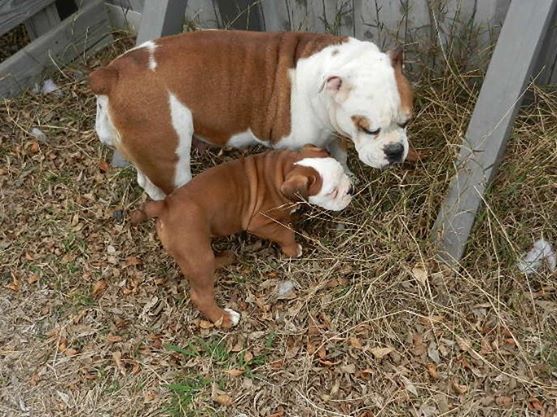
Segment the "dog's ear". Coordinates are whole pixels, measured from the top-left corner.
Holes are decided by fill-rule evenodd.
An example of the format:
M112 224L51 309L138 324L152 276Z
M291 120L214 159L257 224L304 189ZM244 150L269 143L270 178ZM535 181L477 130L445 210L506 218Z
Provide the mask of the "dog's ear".
M403 61L404 59L403 48L399 46L395 48L388 51L387 54L391 60L391 64L393 68L402 70L403 66Z
M346 100L351 90L350 86L341 76L337 75L330 75L325 78L320 88L319 92L322 92L323 90L332 97L338 102L342 102Z
M341 89L343 82L342 78L336 75L331 75L324 79L320 89L320 92L324 90L325 89L328 93L333 94L335 94Z
M297 201L301 199L307 199L311 195L315 194L313 190L317 183L317 178L315 174L310 174L308 175L301 172L294 172L288 175L281 187L281 193L291 201Z

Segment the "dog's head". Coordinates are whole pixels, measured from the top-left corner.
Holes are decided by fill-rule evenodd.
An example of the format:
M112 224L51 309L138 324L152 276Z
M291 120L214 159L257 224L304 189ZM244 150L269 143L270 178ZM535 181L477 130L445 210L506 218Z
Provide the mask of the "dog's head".
M281 188L281 192L293 202L302 198L313 204L328 210L338 211L343 209L350 204L352 187L351 182L340 163L329 155L326 151L310 146L306 146L300 152L300 159L294 163L291 170L287 174Z
M366 51L334 72L326 75L323 81L321 93L327 96L329 118L336 131L352 140L360 158L365 164L375 168L382 168L391 164L403 162L407 155L409 147L406 132L406 126L412 115L412 88L402 72L402 50L399 49L385 53L381 52L372 44Z

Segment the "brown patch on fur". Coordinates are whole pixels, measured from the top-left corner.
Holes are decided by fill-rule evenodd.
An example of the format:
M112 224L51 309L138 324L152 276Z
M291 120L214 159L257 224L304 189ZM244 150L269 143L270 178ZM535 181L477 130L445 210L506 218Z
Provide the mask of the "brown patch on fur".
M370 125L369 120L364 116L358 115L354 115L350 117L355 124L360 130L364 129L368 130L370 129Z
M410 84L408 80L404 75L402 71L403 63L403 52L402 48L397 48L387 53L391 59L391 63L394 69L396 82L401 101L401 108L403 113L408 117L412 116L413 98L413 92Z
M149 69L149 51L145 48L134 49L116 59L106 67L92 74L94 91L101 91L109 97L111 119L121 138L118 148L157 186L167 193L173 191L178 137L171 123L168 93L174 94L193 114L194 133L215 145L224 146L232 135L251 130L256 137L274 142L288 135L291 129L290 100L291 89L288 70L295 67L298 60L313 55L328 46L344 42L348 38L324 34L302 33L276 33L233 31L198 31L154 40L156 47L154 57L157 65L155 71Z

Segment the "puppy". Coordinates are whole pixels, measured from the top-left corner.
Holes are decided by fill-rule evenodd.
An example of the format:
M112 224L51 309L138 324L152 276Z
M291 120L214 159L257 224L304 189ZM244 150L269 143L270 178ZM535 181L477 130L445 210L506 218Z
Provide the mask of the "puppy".
M228 162L205 171L183 186L177 189L163 200L147 202L142 209L132 213L132 222L136 224L148 218L157 217L156 229L163 246L179 265L183 273L190 281L192 301L204 316L225 328L237 325L241 315L230 309L222 309L216 304L214 291L215 269L231 262L230 255L215 255L211 246L211 237L230 235L244 230L257 236L278 243L283 253L289 257L299 257L302 252L301 245L296 242L294 230L290 227L291 215L295 210L295 204L304 200L328 210L342 210L351 202L351 183L342 166L325 151L310 145L298 151L270 151Z

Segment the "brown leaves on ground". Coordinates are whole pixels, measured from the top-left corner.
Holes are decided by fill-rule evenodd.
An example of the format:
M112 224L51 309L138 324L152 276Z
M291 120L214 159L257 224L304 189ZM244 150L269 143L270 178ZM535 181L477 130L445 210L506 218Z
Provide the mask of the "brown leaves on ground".
M378 172L360 164L352 152L349 162L360 181L352 205L338 214L305 207L296 226L305 256L294 260L281 258L277 246L245 234L215 241L215 251L233 250L238 260L217 274L216 294L219 304L243 313L238 327L225 331L202 318L191 303L187 281L160 245L150 221L131 229L127 216L145 200L132 168L116 169L109 166L110 154L93 133L95 102L86 85L67 68L65 77L56 80L64 94L58 97L28 95L1 103L0 141L0 374L7 375L0 396L23 401L9 403L9 416L26 407L37 415L132 415L191 414L290 416L295 415L400 415L410 412L420 416L453 415L505 415L519 409L545 417L555 415L554 368L556 329L553 325L557 291L553 277L540 274L526 280L514 267L514 249L537 235L555 241L553 219L557 218L557 190L554 179L557 100L547 93L536 92L535 110L519 119L502 170L490 196L490 211L481 217L468 245L468 257L457 272L438 264L428 242L431 226L449 179L448 170L474 98L460 88L470 81L436 77L421 92L419 116L410 128L417 148L427 150L429 156L410 171L406 166ZM242 155L241 151L194 151L192 165L195 172ZM34 142L27 133L40 122L47 142Z

